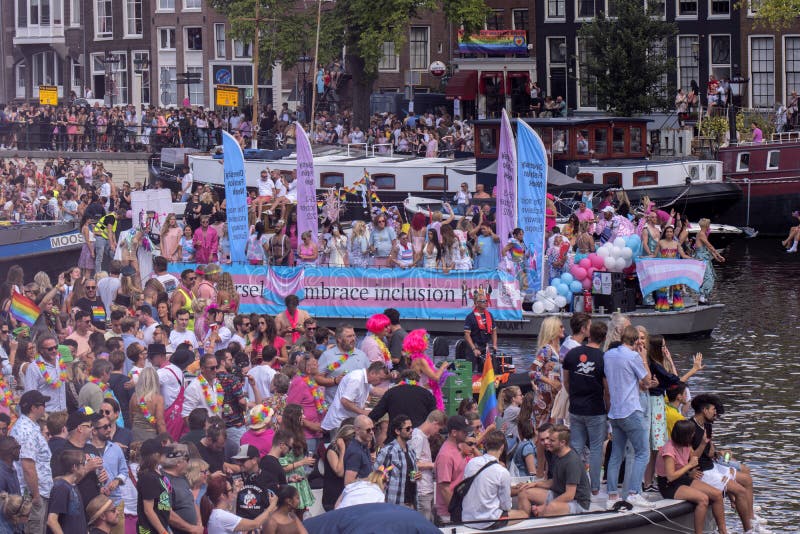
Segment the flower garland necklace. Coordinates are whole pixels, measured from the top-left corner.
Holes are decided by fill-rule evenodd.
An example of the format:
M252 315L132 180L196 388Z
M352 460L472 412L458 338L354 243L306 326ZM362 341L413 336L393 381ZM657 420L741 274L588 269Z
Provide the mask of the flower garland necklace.
M208 406L214 414L218 414L224 402L224 394L222 386L217 382L215 386L216 400L212 399L211 390L208 382L203 375L198 375L197 379L201 386L204 398Z
M103 396L107 398L112 396L108 389L108 385L97 378L91 375L88 376L88 381L98 386L103 394Z
M143 416L150 424L155 425L156 421L155 416L150 413L147 406L144 396L141 396L138 403L141 412Z
M325 368L328 373L335 371L341 367L355 352L351 350L345 353L344 353L335 361L330 364Z
M43 359L39 358L36 362L38 368L46 384L50 386L51 388L56 389L60 388L68 379L66 365L60 358L58 361L58 378L54 379L47 369Z
M373 334L374 339L376 344L381 351L382 355L383 355L384 361L391 368L391 354L387 347L383 341L379 336Z
M415 386L413 385L418 385L418 382L415 380L403 379L405 380L401 380L397 385L410 385Z
M0 388L2 391L2 397L0 397L0 406L10 407L13 401L13 396L11 390L6 381L4 377L0 375Z
M323 390L311 376L301 375L303 381L309 388L315 404L318 414L323 415L328 411L328 405L325 400Z

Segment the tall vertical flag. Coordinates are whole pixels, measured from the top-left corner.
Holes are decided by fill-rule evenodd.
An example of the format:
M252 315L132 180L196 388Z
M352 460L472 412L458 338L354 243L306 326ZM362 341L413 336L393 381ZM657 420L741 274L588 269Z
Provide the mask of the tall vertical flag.
M297 123L296 141L297 167L297 227L298 235L302 235L306 231L311 231L312 241L317 242L318 222L318 208L316 200L315 174L314 170L312 149L307 134L301 125Z
M517 156L513 133L507 112L503 108L501 122L496 185L497 183L496 196L497 200L496 217L497 234L500 238L501 248L507 244L511 231L515 228L517 211L516 200L517 190Z
M245 263L247 260L245 252L249 232L247 198L246 179L244 164L244 158L241 148L236 139L223 129L222 134L224 159L223 164L226 205L227 227L230 245L231 261Z
M12 294L9 312L18 321L27 325L32 326L38 318L40 314L40 310L33 301L21 294L14 291Z
M545 239L546 193L547 183L547 157L545 147L539 135L528 125L523 120L519 120L517 131L517 201L518 226L524 231L524 241L531 253L531 260L529 264L529 291L534 293L543 287L543 262Z
M492 357L487 349L487 353L481 378L481 382L478 405L481 422L485 428L494 422L497 415L497 403L495 383L495 376L493 366Z

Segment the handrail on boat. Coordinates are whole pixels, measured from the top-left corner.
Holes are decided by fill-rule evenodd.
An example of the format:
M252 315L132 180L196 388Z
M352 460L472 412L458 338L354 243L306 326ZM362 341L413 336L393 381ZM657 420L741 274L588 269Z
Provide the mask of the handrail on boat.
M385 143L368 145L365 141L361 143L350 143L346 144L347 156L350 157L351 153L350 151L351 147L359 147L359 151L363 149L365 156L376 157L376 147L388 147L388 154L389 158L393 156L393 152L394 146L390 143ZM383 156L387 154L377 154Z

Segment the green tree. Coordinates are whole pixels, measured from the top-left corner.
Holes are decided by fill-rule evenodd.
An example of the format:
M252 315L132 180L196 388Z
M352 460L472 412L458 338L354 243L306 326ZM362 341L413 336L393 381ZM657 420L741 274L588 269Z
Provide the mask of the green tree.
M758 27L777 31L786 29L799 20L800 16L800 0L743 0L737 4L737 7L743 9L752 8L755 13L755 20Z
M585 65L588 89L597 95L598 107L607 109L621 116L629 116L636 113L647 113L657 109L666 109L670 106L671 90L663 85L667 73L674 71L675 59L669 57L666 46L677 33L677 27L673 24L652 17L647 14L641 0L615 0L615 16L610 18L601 13L592 21L583 25L579 31L579 36L586 44L587 56L592 59Z

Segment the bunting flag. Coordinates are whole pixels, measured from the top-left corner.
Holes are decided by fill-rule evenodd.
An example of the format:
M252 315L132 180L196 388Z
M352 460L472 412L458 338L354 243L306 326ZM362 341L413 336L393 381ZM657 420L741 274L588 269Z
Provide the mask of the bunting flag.
M497 404L495 382L495 376L493 368L492 356L487 349L487 353L481 378L481 382L478 405L481 422L485 428L494 422L497 415Z
M20 322L30 326L32 326L38 318L41 312L34 302L18 292L13 292L11 300L10 312L12 316Z

